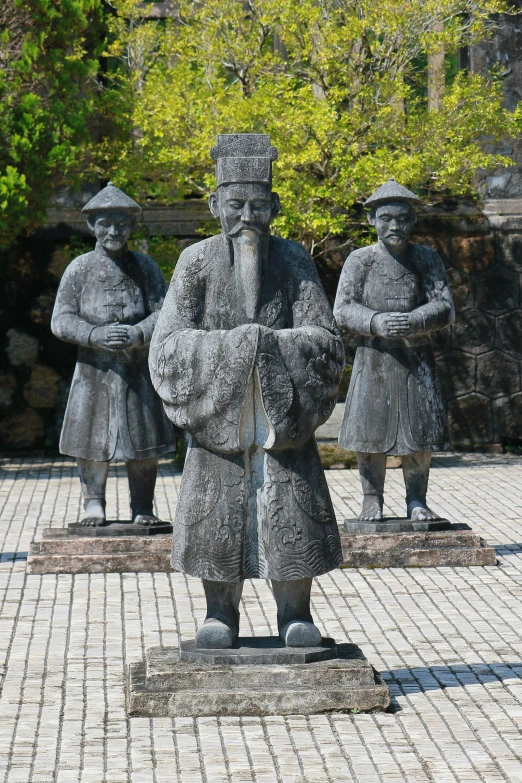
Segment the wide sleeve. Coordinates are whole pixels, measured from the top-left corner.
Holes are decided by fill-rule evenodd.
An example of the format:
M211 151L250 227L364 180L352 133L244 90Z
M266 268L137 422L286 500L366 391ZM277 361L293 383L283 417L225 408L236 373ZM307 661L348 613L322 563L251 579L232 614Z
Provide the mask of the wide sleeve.
M63 274L56 297L51 323L51 330L56 337L64 341L85 347L89 345L89 337L95 326L80 317L81 295L82 280L84 276L84 257L80 256L71 262Z
M312 260L303 248L295 243L288 242L287 248L289 277L287 289L291 298L293 327L276 331L261 327L256 359L264 407L276 434L274 448L294 448L305 442L321 424L329 418L336 403L338 387L345 361L343 344L329 303Z
M420 334L440 329L452 323L455 319L455 311L451 292L442 260L436 252L428 248L416 247L417 252L422 252L424 271L424 291L427 302L411 312L410 317L413 327L413 332Z
M146 302L146 307L149 315L135 325L141 329L143 336L143 345L147 346L150 342L167 292L167 285L162 272L156 263L150 258L145 255L134 253L142 267L142 277L144 281L144 285Z
M163 401L166 412L173 423L193 435L202 446L216 452L234 453L242 450L240 430L241 418L256 353L259 331L258 325L248 325L229 330L206 330L202 328L206 294L206 272L204 260L192 246L181 255L156 325L150 347L149 364L153 385Z
M365 280L365 266L361 250L351 253L346 260L341 273L334 306L334 315L340 329L367 336L371 335L371 321L376 311L362 304Z

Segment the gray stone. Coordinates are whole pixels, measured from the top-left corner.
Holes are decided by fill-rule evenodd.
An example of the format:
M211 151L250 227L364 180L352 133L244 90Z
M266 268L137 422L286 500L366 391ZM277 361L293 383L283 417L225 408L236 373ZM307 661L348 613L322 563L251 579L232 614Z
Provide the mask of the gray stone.
M375 192L365 203L370 209L368 220L376 229L379 243L352 252L344 264L335 301L334 314L341 329L357 337L358 343L339 442L343 448L357 452L364 498L360 520L370 522L382 521L383 497L387 455L401 455L406 488L407 516L415 521L436 520L437 516L427 507L426 498L431 452L449 448L449 431L444 402L437 376L430 334L452 323L454 316L453 301L443 263L435 250L410 243L409 238L416 220L414 205L420 199L392 180Z
M520 391L520 373L518 361L511 356L500 351L492 351L477 358L477 391L491 397L500 397L508 395L512 395Z
M494 346L495 326L495 322L492 317L476 309L472 309L463 312L459 312L459 317L453 328L456 343L460 350L475 354L480 354L491 350Z
M344 567L361 568L387 568L485 566L497 565L495 548L486 545L479 536L473 533L468 525L452 524L450 530L419 532L353 534L344 532L342 536Z
M226 649L202 649L196 646L196 642L192 640L181 642L179 650L179 659L183 661L208 665L274 665L301 664L330 659L337 657L337 651L334 640L328 638L322 639L322 646L297 648L286 647L280 637L238 637L233 648Z
M171 535L163 534L142 536L120 536L116 537L80 536L70 533L66 528L49 528L44 530L42 541L31 543L27 564L27 571L31 574L65 573L74 574L86 573L167 572L171 570L170 561Z
M112 522L106 521L103 526L87 527L79 523L72 523L68 525L68 533L73 536L80 537L96 537L109 538L133 536L141 537L146 536L172 534L172 525L166 522L149 526L135 523L131 520L121 520L117 522Z
M203 665L180 661L177 648L150 648L144 662L129 665L127 685L127 711L129 716L156 717L251 716L302 714L303 715L336 712L371 712L387 710L390 704L389 689L355 644L341 644L337 646L338 657L331 660L302 664L252 665Z
M38 358L39 348L38 339L17 328L11 328L6 332L7 340L6 352L11 365L18 367L31 367L36 364Z
M311 638L310 593L312 578L336 568L342 561L339 533L313 432L331 417L344 364L344 347L314 263L302 245L270 235L270 223L279 212L279 196L271 190L272 162L278 156L266 134L219 134L212 155L216 161L217 192L210 196L211 213L220 220L222 233L186 248L180 257L151 342L150 367L152 380L172 421L191 435L174 522L172 561L174 569L203 579L207 605L207 622L201 626L195 639L199 648L231 646L237 635L241 591L244 578L268 578L273 581L280 634L288 623L296 620L300 628L288 630L289 637Z
M519 308L519 277L515 272L498 264L477 275L477 290L476 297L477 307L486 312L497 315Z
M152 386L148 368L148 348L166 290L166 284L160 269L150 257L128 251L127 240L141 212L139 205L110 183L82 209L88 216L88 225L98 239L95 250L75 258L64 272L57 295L51 323L52 330L56 337L79 347L77 364L71 387L60 440L60 452L77 458L84 500L85 516L81 523L90 526L103 523L105 516L105 488L109 461L115 458L124 458L128 469L133 520L153 524L158 522L153 513L153 500L158 457L174 449L173 429Z
M414 532L424 532L449 529L452 525L448 520L444 519L420 521L416 521L406 518L383 518L382 521L373 522L356 519L348 519L344 520L344 529L346 533L356 534L360 533L364 534L369 533L391 533Z
M482 443L490 442L492 438L492 424L490 400L486 396L473 392L456 398L448 402L448 416L453 437L453 442L462 446L476 445Z

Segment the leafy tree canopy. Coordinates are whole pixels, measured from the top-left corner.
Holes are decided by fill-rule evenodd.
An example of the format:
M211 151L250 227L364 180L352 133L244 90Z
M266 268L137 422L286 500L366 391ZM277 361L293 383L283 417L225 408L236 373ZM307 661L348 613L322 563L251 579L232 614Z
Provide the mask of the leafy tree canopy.
M281 234L302 240L317 254L328 237L357 233L357 205L390 175L432 199L442 194L473 195L475 172L507 161L486 151L483 142L516 135L522 130L522 111L510 114L502 106L502 86L493 73L487 77L461 72L447 84L438 109L428 110L426 95L428 55L444 50L447 57L488 35L491 14L506 10L501 0L321 0L178 0L178 17L164 22L143 22L143 4L130 0L112 0L109 46L110 82L104 97L106 109L118 114L119 139L108 138L90 152L93 170L108 175L137 196L174 200L190 195L207 193L213 188L213 166L208 153L218 132L268 132L281 153L274 179L284 207L275 227Z
M78 171L86 147L92 140L89 124L94 115L96 88L96 75L98 71L102 14L100 0L3 0L0 4L0 119L2 130L0 137L0 246L6 246L21 233L35 228L44 216L46 207L55 187L64 182L66 172Z

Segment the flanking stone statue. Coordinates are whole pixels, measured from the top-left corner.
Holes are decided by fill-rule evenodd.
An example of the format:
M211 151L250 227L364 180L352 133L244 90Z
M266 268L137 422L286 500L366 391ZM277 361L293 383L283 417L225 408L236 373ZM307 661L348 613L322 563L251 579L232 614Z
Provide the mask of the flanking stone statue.
M95 250L75 258L64 272L58 291L51 324L52 331L59 339L78 345L78 358L69 396L60 442L60 453L76 457L84 501L85 515L78 525L84 529L100 528L106 525L105 494L109 463L115 459L125 460L130 489L132 521L141 530L165 525L152 512L158 457L175 449L174 431L152 386L148 366L148 348L167 288L163 275L156 263L146 255L128 250L127 241L134 226L141 216L140 206L110 182L82 209L97 240Z
M191 435L174 524L172 567L203 580L208 614L196 637L197 648L231 648L239 630L239 605L244 578L271 578L277 604L279 633L287 646L318 646L322 637L312 621L309 604L312 579L341 565L342 557L338 528L314 437L315 428L328 419L334 407L344 361L344 349L327 298L311 258L300 244L270 235L270 223L280 210L279 197L271 188L271 167L278 153L264 133L219 135L211 156L216 160L217 190L210 198L210 210L221 222L222 233L191 246L180 257L151 343L150 366L153 383L172 421Z
M352 252L343 267L333 312L340 328L358 335L358 344L339 441L344 448L356 451L364 498L359 521L377 523L383 520L383 500L387 455L400 455L406 488L406 516L417 530L440 527L439 518L427 505L426 498L432 452L449 448L448 424L430 342L430 333L446 326L454 320L453 301L442 262L435 250L408 242L416 218L415 206L421 203L417 196L391 179L371 195L364 204L370 209L368 220L376 228L378 243Z

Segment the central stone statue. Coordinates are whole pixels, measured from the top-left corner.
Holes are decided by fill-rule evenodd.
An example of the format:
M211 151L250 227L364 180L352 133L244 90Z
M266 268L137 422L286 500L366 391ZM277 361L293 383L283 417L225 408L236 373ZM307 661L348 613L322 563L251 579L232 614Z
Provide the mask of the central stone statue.
M150 354L151 378L171 420L191 435L174 524L172 562L174 569L203 580L208 614L195 639L198 648L232 648L238 636L240 601L244 578L272 579L280 637L287 646L312 646L322 643L309 611L312 579L339 566L343 562L338 528L314 437L314 430L331 416L344 363L343 345L326 296L311 258L301 245L270 235L270 223L280 209L279 197L271 188L272 161L278 156L267 135L258 134L219 135L211 154L217 165L217 191L209 197L212 214L221 220L222 233L187 248L181 255L153 335Z

